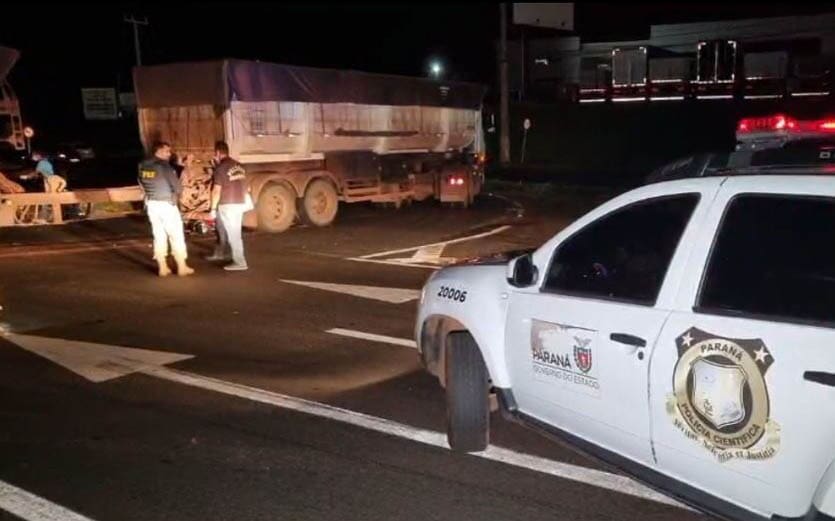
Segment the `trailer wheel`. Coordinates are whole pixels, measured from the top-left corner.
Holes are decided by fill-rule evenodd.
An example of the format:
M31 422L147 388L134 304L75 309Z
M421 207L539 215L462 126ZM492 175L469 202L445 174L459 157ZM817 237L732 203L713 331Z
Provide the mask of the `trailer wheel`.
M310 183L305 192L302 204L301 213L304 222L315 226L327 226L333 222L337 214L339 201L335 187L328 181L321 179L317 179Z
M277 233L287 230L294 222L296 215L296 199L295 194L288 188L280 184L272 183L262 189L259 195L256 209L258 217L258 225L260 229L272 233Z

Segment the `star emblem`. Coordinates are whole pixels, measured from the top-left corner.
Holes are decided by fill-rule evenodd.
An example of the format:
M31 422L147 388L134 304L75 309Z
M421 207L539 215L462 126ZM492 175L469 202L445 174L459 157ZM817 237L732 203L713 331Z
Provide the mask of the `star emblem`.
M683 346L687 346L688 347L692 345L693 339L689 332L686 332L681 338Z
M768 356L770 356L768 352L766 351L764 347L761 347L760 349L754 352L755 358L757 362L760 362L765 363Z

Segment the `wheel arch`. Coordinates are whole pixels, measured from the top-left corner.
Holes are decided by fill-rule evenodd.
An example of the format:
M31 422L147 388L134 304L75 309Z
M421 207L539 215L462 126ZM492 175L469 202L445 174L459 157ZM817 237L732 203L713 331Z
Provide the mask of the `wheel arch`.
M454 333L466 333L472 336L478 348L485 363L492 387L495 381L494 376L496 372L495 361L489 352L485 350L485 344L479 334L457 319L447 315L433 315L426 318L421 325L419 346L421 359L428 372L437 377L442 386L446 386L446 352L448 348L450 335Z
M813 506L820 512L829 516L835 516L835 459L831 462L819 481L813 497Z

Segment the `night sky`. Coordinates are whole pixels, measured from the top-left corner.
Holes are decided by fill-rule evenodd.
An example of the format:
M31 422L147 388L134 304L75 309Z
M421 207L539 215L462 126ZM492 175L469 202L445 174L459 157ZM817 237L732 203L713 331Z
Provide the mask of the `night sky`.
M449 78L494 83L496 67L493 43L498 36L498 4L359 4L354 6L317 4L170 4L101 4L4 6L0 44L20 49L22 56L10 79L23 103L24 119L46 134L68 134L82 131L80 87L117 86L130 91L130 68L134 62L132 27L122 21L124 15L148 16L151 26L140 28L144 64L229 57L323 67L347 68L408 75L425 75L427 60L435 55L444 62ZM610 40L648 37L649 24L835 11L835 3L812 6L807 4L581 4L577 6L575 27L585 40Z

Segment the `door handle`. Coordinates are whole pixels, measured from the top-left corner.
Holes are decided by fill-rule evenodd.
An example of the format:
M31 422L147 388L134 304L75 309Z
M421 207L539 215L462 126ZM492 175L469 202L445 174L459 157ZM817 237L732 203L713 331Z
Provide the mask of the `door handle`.
M642 338L630 334L620 333L613 333L610 335L610 339L615 342L623 344L637 348L642 348L646 347L646 340Z
M835 387L835 374L826 372L810 371L806 371L803 375L804 379L811 382L818 383L823 385Z

